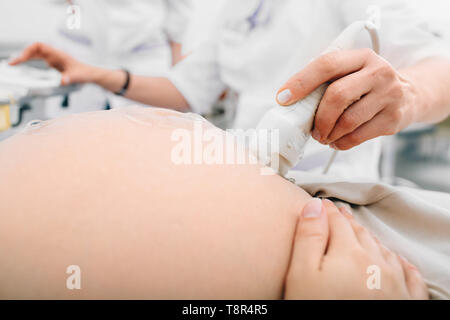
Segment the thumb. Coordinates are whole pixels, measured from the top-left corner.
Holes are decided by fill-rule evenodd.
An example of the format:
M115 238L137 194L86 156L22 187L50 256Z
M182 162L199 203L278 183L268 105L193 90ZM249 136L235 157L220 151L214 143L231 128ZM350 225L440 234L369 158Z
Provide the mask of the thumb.
M305 206L298 222L294 243L293 253L291 265L291 271L308 269L312 268L317 269L319 268L328 243L328 222L326 212L321 200L317 198L313 198Z
M324 54L313 60L300 71L291 77L280 89L277 94L277 102L281 105L288 106L304 98L322 84L342 77L362 69L366 64L368 57L368 51L359 49L350 51L340 50Z
M337 58L329 58L333 55L323 55L313 60L301 70L289 78L289 80L278 90L276 99L279 105L288 106L306 97L322 84L328 81L333 77L334 73L328 72L328 68L334 71L333 65L329 61L337 60ZM332 65L329 68L328 65Z
M276 97L277 103L283 106L288 106L293 104L309 95L315 89L320 85L320 83L308 81L308 72L307 74L309 68L305 68L305 69L299 72L290 78L278 91Z

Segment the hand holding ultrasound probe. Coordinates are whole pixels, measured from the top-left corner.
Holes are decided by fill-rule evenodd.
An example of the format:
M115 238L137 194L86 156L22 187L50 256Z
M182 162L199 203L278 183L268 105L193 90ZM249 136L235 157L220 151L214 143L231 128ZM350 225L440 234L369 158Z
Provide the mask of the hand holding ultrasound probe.
M278 173L285 177L289 170L295 167L303 156L304 150L309 139L317 109L325 92L328 88L329 82L321 84L305 97L301 98L295 105L284 107L277 106L268 111L259 122L257 129L272 129L279 130L279 139L275 142L279 147L279 151L270 146L261 150L267 150L266 154L259 150L261 143L266 144L275 143L272 141L252 141L250 147L263 163L271 163L273 156L277 157ZM377 33L378 23L374 12L372 17L366 21L357 21L348 26L332 43L317 61L343 50L348 50L353 47L359 33L363 30L367 30L371 39L374 52L378 54L380 50L379 38ZM289 89L285 89L278 96L278 100L284 100L293 95ZM335 151L324 171L327 172L336 155Z
M413 68L398 71L379 55L374 44L373 50L367 49L350 50L344 51L339 50L329 51L312 62L288 80L278 91L277 100L280 105L289 106L322 88L324 83L330 83L324 94L317 109L313 125L312 137L320 143L327 145L336 150L348 150L368 140L385 135L392 135L404 129L414 122L435 122L445 119L449 112L445 107L445 103L433 108L431 102L442 95L443 84L434 83L434 92L427 88L433 80L431 71L436 66L432 59L423 61ZM373 41L377 30L368 28Z

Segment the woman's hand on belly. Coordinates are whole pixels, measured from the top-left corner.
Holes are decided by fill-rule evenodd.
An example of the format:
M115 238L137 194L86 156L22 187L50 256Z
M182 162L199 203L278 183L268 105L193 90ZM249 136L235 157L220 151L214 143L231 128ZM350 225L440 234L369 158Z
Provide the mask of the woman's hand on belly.
M285 299L428 299L427 289L419 272L414 266L382 245L370 232L355 221L347 210L343 208L339 209L329 200L312 199L305 207L298 223L294 244L293 254L290 267L287 275Z

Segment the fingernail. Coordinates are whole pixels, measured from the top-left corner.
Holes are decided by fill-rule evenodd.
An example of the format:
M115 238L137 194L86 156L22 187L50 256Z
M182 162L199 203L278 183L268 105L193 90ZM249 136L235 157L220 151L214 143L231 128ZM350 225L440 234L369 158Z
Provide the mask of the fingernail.
M303 210L303 217L306 218L319 218L322 212L322 202L321 200L317 198L313 198L313 199L309 201L306 205Z
M337 150L338 150L338 149L336 145L337 144L332 143L329 145L332 149Z
M282 104L286 104L287 103L291 100L292 96L292 94L290 90L289 89L285 89L277 95L277 101Z
M316 129L314 129L312 133L312 135L315 140L319 141L321 140L321 136L318 130Z

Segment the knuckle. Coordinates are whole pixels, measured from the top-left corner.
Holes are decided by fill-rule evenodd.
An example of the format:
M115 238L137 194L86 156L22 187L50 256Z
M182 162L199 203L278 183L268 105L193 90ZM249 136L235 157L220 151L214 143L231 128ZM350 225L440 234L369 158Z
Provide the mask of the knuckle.
M386 62L382 63L380 63L380 65L378 68L380 74L385 76L388 77L395 75L395 72L393 68Z
M317 59L317 62L321 72L326 74L330 74L334 72L336 70L337 66L337 58L335 54L334 53L330 53L322 56Z
M322 232L315 230L310 230L306 228L302 229L299 234L300 238L308 239L308 241L318 242L321 243L326 241L327 240L325 234Z
M396 73L389 63L385 62L381 63L379 65L376 69L376 73L379 77L385 81L386 79L389 80L394 79L396 75Z
M395 101L401 100L403 98L404 94L403 86L397 81L390 86L390 87L388 91L388 96Z
M341 116L339 121L339 125L343 128L347 130L351 130L355 128L357 123L356 116L354 113L350 112L346 112L342 115Z
M360 138L356 133L352 133L350 134L346 137L347 143L347 144L354 145L359 144Z
M317 128L317 129L321 134L326 130L328 126L328 122L326 119L326 117L321 114L317 114L314 123L314 127Z
M365 229L362 225L356 224L352 227L354 228L354 232L357 234L366 234L368 232L366 228Z
M41 42L36 42L36 44L35 42L33 46L32 44L32 48L37 51L39 52L42 51L44 44Z
M399 108L395 108L391 110L390 110L388 114L389 115L389 119L392 123L391 129L395 127L396 130L396 125L402 120L403 116L403 111Z
M339 140L335 142L334 141L334 145L338 148L336 149L341 150L343 151L349 149L349 146L347 142L346 143L344 139L340 139L342 140Z
M369 48L363 48L359 50L361 51L361 52L365 57L369 58L372 58L376 56L378 56L374 51L373 49Z
M394 80L396 76L396 72L389 63L383 60L378 59L377 61L372 63L372 65L369 70L370 74L374 79L380 81L378 82L385 83L387 79L388 80Z
M397 130L395 125L392 125L388 127L385 130L385 135L393 135L397 133Z
M346 87L338 83L334 83L329 86L329 87L327 91L329 90L329 95L328 100L333 103L337 104L341 104L346 102L348 99L348 91Z
M347 150L359 144L360 143L359 139L355 133L350 133L343 138L336 142L335 143L339 150Z

